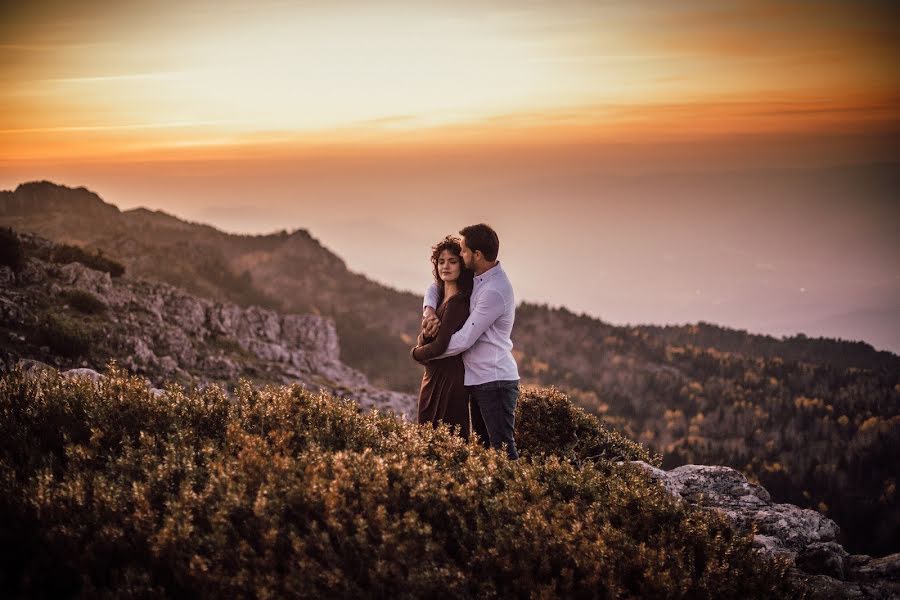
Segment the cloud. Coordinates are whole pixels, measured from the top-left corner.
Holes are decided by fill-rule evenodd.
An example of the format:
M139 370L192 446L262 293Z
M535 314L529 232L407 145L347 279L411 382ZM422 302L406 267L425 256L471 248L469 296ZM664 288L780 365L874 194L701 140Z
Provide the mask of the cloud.
M148 81L161 80L172 80L185 77L185 73L177 71L161 72L127 73L126 74L86 76L63 78L53 78L41 80L37 80L38 82L71 84L69 83L93 83L150 80Z

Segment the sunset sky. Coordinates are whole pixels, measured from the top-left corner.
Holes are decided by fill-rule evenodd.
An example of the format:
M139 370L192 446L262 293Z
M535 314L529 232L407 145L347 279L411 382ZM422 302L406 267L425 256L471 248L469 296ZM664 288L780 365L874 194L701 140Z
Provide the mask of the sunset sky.
M894 1L553 1L353 2L89 1L3 3L0 24L0 190L37 178L91 189L123 209L142 205L240 233L306 228L356 270L397 288L419 290L427 283L427 246L473 220L496 225L521 299L565 305L614 322L660 323L705 320L770 333L806 332L863 338L900 352L900 311L900 185L893 171L900 156L900 34Z

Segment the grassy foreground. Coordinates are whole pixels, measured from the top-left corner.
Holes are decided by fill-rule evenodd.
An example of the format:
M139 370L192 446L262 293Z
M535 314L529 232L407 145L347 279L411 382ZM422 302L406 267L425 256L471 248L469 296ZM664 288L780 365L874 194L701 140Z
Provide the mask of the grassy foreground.
M231 399L218 387L193 392L172 387L157 399L142 381L111 367L105 379L66 381L51 372L29 377L15 371L0 378L0 559L0 594L9 597L228 597L643 598L792 598L783 564L770 562L752 551L749 535L735 533L721 517L673 501L637 468L615 460L653 460L643 448L610 431L554 390L533 390L521 396L517 436L523 459L514 464L498 453L465 442L443 429L433 430L380 414L358 414L356 404L292 387L256 389L242 381Z

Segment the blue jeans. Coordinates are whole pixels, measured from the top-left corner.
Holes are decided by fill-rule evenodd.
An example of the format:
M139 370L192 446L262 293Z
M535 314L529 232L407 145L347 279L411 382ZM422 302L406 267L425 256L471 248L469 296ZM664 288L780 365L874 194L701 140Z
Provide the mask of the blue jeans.
M514 439L515 413L519 391L518 380L512 381L495 381L466 387L469 397L469 402L473 429L479 436L485 446L499 449L505 444L509 459L515 460L519 458Z

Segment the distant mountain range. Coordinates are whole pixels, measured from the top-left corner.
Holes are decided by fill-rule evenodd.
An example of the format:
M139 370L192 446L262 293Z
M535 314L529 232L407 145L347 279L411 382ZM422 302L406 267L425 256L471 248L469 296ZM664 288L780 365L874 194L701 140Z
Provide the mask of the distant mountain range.
M519 306L514 334L515 351L524 383L559 386L577 403L663 455L666 468L689 462L732 465L767 487L775 499L820 509L853 534L843 542L854 551L881 552L900 549L900 509L895 491L899 474L895 455L900 445L900 357L863 343L797 336L781 340L705 323L677 327L617 326L566 310L526 303ZM245 306L256 305L286 313L308 313L334 317L340 341L342 361L366 374L374 385L403 392L415 392L422 370L407 356L418 326L421 298L397 291L348 270L343 261L303 230L255 236L226 234L207 225L186 222L168 214L142 209L121 211L84 188L73 189L46 182L34 182L0 193L0 225L97 250L125 265L127 275L164 281L211 300Z

